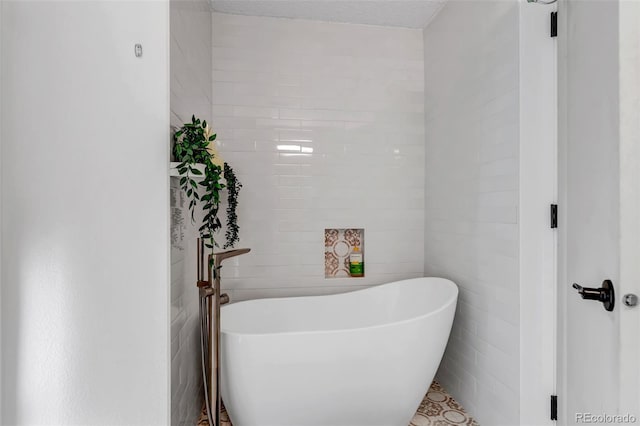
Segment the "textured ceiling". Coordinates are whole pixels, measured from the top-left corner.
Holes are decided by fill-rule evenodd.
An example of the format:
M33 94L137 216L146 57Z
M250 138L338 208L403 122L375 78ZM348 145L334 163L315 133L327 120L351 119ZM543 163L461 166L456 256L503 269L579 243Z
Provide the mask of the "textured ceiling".
M295 18L334 22L351 23L413 28L424 28L437 13L446 0L211 0L213 9L218 12L244 15Z

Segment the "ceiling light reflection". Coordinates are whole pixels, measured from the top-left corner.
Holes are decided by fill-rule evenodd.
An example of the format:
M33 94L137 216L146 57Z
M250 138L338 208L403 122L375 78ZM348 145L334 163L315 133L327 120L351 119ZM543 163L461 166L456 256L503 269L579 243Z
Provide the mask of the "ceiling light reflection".
M309 153L313 153L313 148L311 147L306 147L298 145L277 145L277 151L295 152L309 154Z

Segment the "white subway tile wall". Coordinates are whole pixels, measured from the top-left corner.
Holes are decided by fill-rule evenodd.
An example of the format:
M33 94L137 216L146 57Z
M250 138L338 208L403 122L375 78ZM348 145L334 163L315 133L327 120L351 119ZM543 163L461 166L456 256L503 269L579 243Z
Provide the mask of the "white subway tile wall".
M422 30L417 30L272 18L230 15L213 13L213 124L222 156L235 170L244 186L239 199L240 246L253 248L251 253L228 260L222 270L223 286L235 301L262 297L324 294L348 290L422 275L424 268L424 83ZM367 235L366 278L324 279L324 228L364 228Z
M192 425L196 423L202 404L202 388L198 312L198 292L196 286L196 229L191 223L180 194L179 179L171 178L171 233L172 237L171 262L171 425ZM170 17L171 125L177 127L191 119L192 113L207 120L211 115L211 16L209 3L204 0L170 0Z
M481 424L506 425L519 423L519 232L517 220L519 187L519 51L518 3L501 1L467 2L447 2L438 15L424 31L425 65L425 137L426 141L425 234L425 275L449 277L458 284L460 291L457 314L449 343L437 377L441 382Z

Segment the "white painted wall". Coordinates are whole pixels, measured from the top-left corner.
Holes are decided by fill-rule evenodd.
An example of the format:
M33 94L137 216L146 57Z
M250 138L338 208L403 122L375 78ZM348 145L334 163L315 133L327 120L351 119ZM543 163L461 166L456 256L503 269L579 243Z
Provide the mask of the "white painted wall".
M620 309L611 313L580 299L569 286L573 282L597 287L605 277L619 284L619 200L618 19L618 2L571 2L561 12L566 13L569 24L565 33L566 51L565 63L567 76L565 88L567 106L565 150L564 161L560 163L565 177L562 186L562 202L566 208L563 248L566 268L559 287L565 299L562 312L565 323L565 364L561 365L562 394L566 403L561 406L561 419L568 424L575 424L574 413L595 410L599 412L616 412L619 397L618 378L620 340L617 333ZM583 374L585 368L593 362L603 363L600 371L587 375ZM597 35L591 30L597 22L599 29ZM598 334L598 339L593 339L593 332Z
M481 424L514 425L520 423L520 344L519 229L518 224L520 147L519 6L517 2L492 1L456 1L447 3L436 18L424 29L425 87L425 178L425 275L448 277L458 284L460 291L457 314L448 347L437 376L442 383Z
M619 60L620 140L620 221L621 231L620 250L621 254L620 265L620 294L640 294L640 264L637 260L640 253L640 154L640 119L640 43L640 2L621 2L619 6L619 31L620 49ZM637 361L640 357L640 309L623 307L620 318L620 335L623 336L621 347L619 376L621 385L619 409L621 413L635 413L636 417L640 418L640 367Z
M18 2L3 3L2 138L2 338L3 424L163 425L169 423L169 255L168 182L169 74L169 2ZM144 44L144 58L134 58L134 43Z
M636 35L637 11L634 2L612 1L565 1L560 4L559 16L564 18L559 47L561 112L560 143L560 200L566 207L562 219L566 225L560 234L560 265L566 266L559 271L559 317L561 324L558 383L560 396L564 396L564 404L560 405L559 424L577 424L575 413L585 412L623 414L630 409L638 415L637 384L638 313L620 304L623 293L638 291L637 274L637 192L638 188L637 153L638 88L637 82L637 40L626 38ZM617 299L613 313L603 310L601 305L582 300L570 286L573 282L598 287L603 279L612 279ZM602 367L588 374L583 372L595 363ZM635 353L632 360L626 357L628 349ZM598 25L598 33L593 32L594 25ZM635 388L630 394L629 382Z
M2 82L3 77L4 47L2 26L3 28L3 10L4 0L0 0L0 100L3 98L3 86ZM2 329L0 325L0 423L3 418L3 400L2 396L3 392L3 362L2 360L4 351L2 345ZM0 237L0 320L2 317L2 275L2 252L1 235ZM2 108L4 104L0 101L0 166L2 163L2 140L3 130L2 132L3 115ZM2 174L0 171L0 231L2 228Z
M213 14L213 124L217 133L221 153L236 170L244 186L239 199L240 246L253 248L250 254L230 260L223 269L223 287L230 289L233 300L270 296L331 293L423 275L424 179L423 71L422 33L416 30L283 19ZM324 228L365 227L365 279L324 279ZM314 149L312 154L279 152L277 145L296 145Z
M520 131L519 174L519 260L520 308L520 425L538 425L550 424L550 395L555 394L556 326L557 265L557 230L550 229L550 204L557 203L557 38L550 37L550 13L558 6L531 3L520 1L519 32L519 80Z
M202 391L198 302L198 291L196 285L196 251L197 227L191 224L187 205L180 205L180 192L179 179L173 177L170 184L172 221L171 226L172 239L171 250L171 403L171 425L194 425L200 413L203 400ZM190 122L192 114L206 120L211 119L212 48L211 39L212 23L209 2L201 0L171 0L171 61L171 93L170 106L172 127L179 127L186 122Z
M622 296L627 293L639 293L640 213L640 155L638 141L640 134L640 86L639 82L640 60L640 6L637 2L617 1L599 1L595 2L565 1L559 4L560 123L565 123L560 128L560 199L566 206L562 219L566 226L560 229L560 241L559 278L559 318L561 322L559 340L559 398L564 396L559 413L559 424L578 424L575 414L584 412L640 416L640 370L637 363L640 349L640 310L622 305ZM570 286L571 282L588 283L598 286L603 278L612 279L616 294L616 305L613 312L605 312L599 304L582 301ZM595 362L600 367L584 374ZM591 31L594 25L598 26L598 33Z

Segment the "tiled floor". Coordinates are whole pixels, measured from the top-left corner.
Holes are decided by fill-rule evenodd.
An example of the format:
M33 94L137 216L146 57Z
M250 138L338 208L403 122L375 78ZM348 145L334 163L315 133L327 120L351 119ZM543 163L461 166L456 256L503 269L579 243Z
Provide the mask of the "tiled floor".
M409 426L443 426L456 425L479 426L478 424L451 395L446 392L438 382L434 381L425 397L421 403ZM208 426L206 412L203 408L203 412L196 426ZM222 411L222 426L232 426L226 411Z

